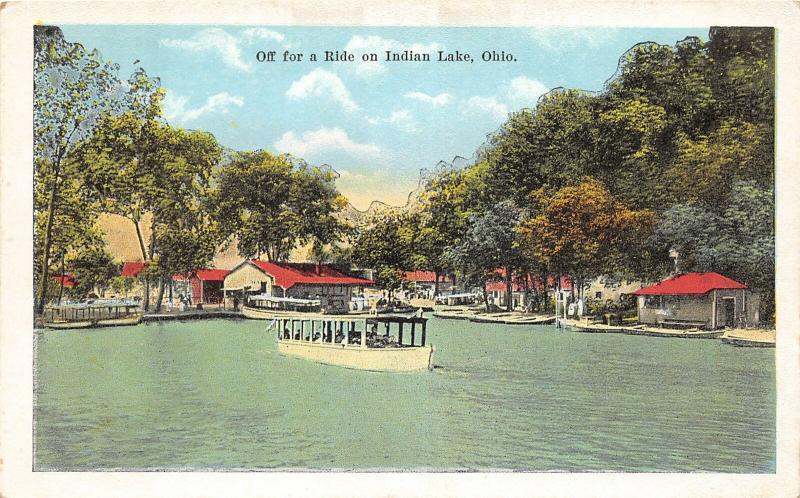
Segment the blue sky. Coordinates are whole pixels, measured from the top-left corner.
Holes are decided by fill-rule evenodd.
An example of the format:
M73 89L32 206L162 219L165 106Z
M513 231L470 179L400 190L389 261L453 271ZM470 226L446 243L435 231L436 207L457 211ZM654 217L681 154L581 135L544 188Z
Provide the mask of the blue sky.
M66 39L100 50L104 57L120 64L120 77L128 77L137 58L150 75L158 76L167 92L165 115L172 125L212 132L223 145L240 150L267 149L277 153L289 152L317 164L328 163L340 173L338 188L358 207L364 209L373 199L400 205L418 182L419 171L458 156L470 158L488 135L500 126L509 112L534 105L541 94L554 87L601 90L605 81L615 73L619 57L634 44L647 40L671 45L689 35L707 39L708 27L659 29L647 28L409 28L157 25L61 25ZM431 62L382 62L384 50L432 53ZM436 62L438 51L470 53L475 62ZM347 50L356 56L356 62L324 62L323 51ZM480 55L487 50L514 54L515 62L483 62ZM281 62L284 50L305 53L303 62ZM277 51L277 62L257 62L257 51ZM361 53L379 53L379 63L361 63ZM319 55L316 62L308 61L310 52Z

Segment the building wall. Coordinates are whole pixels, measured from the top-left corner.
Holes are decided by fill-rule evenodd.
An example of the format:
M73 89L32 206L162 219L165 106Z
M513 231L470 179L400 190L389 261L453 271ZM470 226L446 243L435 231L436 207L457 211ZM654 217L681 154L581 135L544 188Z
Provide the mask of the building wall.
M251 264L245 264L233 270L225 277L223 287L226 289L240 289L244 287L248 287L248 292L255 293L265 292L272 295L272 288L273 282L272 278L253 265ZM225 294L229 294L228 290Z
M757 324L758 297L753 297L748 291L739 289L720 289L703 295L667 296L639 296L638 301L639 321L644 324L657 325L670 320L680 320L704 322L706 328L720 328L725 326L726 320L726 298L734 298L734 313L733 322L735 327Z
M592 281L584 291L584 297L587 299L604 301L608 300L615 301L619 301L621 295L630 293L641 288L643 284L639 281L622 281L618 283L607 283L601 276Z

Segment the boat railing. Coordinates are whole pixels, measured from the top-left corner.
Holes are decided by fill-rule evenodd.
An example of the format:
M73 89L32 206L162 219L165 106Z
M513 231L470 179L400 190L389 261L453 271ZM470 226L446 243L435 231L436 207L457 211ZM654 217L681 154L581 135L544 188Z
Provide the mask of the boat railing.
M364 349L422 347L426 345L427 319L420 317L388 316L378 317L334 317L323 315L305 317L275 317L271 325L277 330L277 340L282 341L316 344L339 345L343 347L356 347Z
M134 303L92 303L94 304L50 306L45 309L43 315L44 321L52 323L89 321L113 319L126 318L139 314L139 305Z

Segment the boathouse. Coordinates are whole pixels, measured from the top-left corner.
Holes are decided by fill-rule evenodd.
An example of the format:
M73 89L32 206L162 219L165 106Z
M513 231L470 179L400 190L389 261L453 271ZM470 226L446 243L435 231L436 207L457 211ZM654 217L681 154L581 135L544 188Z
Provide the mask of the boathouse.
M229 270L219 269L197 269L187 276L178 274L174 275L172 280L179 283L185 282L186 286L185 290L181 293L189 296L192 305L205 304L221 304L223 301L223 285L225 277L229 274Z
M411 284L413 294L420 298L427 299L433 299L436 288L436 273L432 271L427 271L419 270L417 271L408 271L404 273L404 279ZM448 293L453 291L453 279L446 275L439 275L438 280L438 289L439 293Z
M282 298L291 298L311 300L319 300L322 309L331 310L348 310L354 290L374 284L371 280L348 275L329 265L310 263L281 263L256 260L246 260L230 271L224 280L224 294L226 307L233 305L234 298L243 303L252 295L264 295Z
M695 327L707 329L715 329L723 327L742 327L758 323L758 297L750 292L745 284L736 281L715 272L680 274L666 279L657 284L630 292L638 299L638 320L643 324L677 328Z
M555 295L556 277L552 275L547 276L547 282L546 287L542 285L542 279L539 275L527 274L523 275L515 274L512 279L512 306L514 309L521 308L527 308L529 304L526 300L526 294L530 299L533 292L540 293L544 291ZM505 279L505 271L499 268L496 272L497 280L487 283L486 288L488 296L495 305L501 308L506 308L507 298L507 287ZM561 278L560 287L562 292L569 292L572 288L571 280L565 276Z

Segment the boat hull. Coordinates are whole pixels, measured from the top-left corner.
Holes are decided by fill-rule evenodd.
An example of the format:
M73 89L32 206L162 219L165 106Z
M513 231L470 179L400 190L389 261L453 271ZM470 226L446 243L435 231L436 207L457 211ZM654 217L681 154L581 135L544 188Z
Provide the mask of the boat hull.
M647 327L641 328L632 328L627 330L627 333L633 335L641 335L653 337L687 338L704 339L716 339L722 336L722 334L725 332L721 330L717 331L689 330L684 331L677 329L663 329Z
M729 344L734 346L743 347L750 347L771 348L775 348L775 342L768 341L754 340L745 338L727 337L722 337L722 343Z
M432 359L434 350L432 346L423 346L396 348L362 348L358 346L343 346L339 344L318 343L299 341L278 341L278 351L283 354L325 364L360 370L404 372L433 369Z
M286 310L277 310L261 309L248 306L242 306L241 311L243 316L250 319L268 320L272 320L278 317L299 317L305 314L302 312ZM310 314L319 314L319 312L307 312Z
M45 327L51 329L80 329L98 327L122 326L139 324L142 320L142 314L137 314L135 315L126 317L95 320L91 320L67 322L53 322L44 324Z

